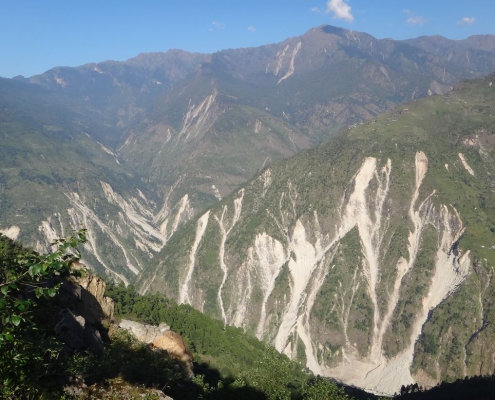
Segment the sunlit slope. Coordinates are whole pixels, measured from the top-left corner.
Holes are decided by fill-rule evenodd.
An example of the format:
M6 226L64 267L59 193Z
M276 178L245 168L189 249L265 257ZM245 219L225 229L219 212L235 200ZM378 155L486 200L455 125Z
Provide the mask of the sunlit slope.
M492 75L482 80L462 83L451 93L412 102L376 119L348 129L322 145L284 161L275 163L246 185L183 227L169 242L139 281L142 291L161 291L224 321L244 328L272 343L281 351L304 361L314 372L331 376L376 392L389 394L414 381L427 384L454 377L493 372L494 333L490 323L494 319L492 269L495 264L495 181L493 176L495 136L495 95Z
M53 239L66 235L70 229L88 228L90 233L85 253L88 264L101 273L115 274L125 281L138 274L144 262L162 247L177 225L176 216L184 211L178 205L175 213L173 206L151 196L145 197L146 186L138 176L127 171L113 152L94 138L94 131L102 132L102 126L82 113L78 113L56 98L49 98L45 89L18 82L2 80L0 86L0 230L43 252Z
M410 100L448 91L459 79L480 76L490 70L495 58L495 37L485 36L458 42L436 37L423 38L407 42L373 38L367 34L324 25L279 43L244 49L231 49L208 55L171 50L166 53L147 53L123 62L107 61L74 67L56 67L38 76L0 80L0 108L3 120L0 135L2 186L0 229L40 249L47 246L50 240L73 226L85 225L92 233L89 265L99 272L112 272L127 281L132 280L163 246L181 224L239 188L274 161L285 158L321 143L344 127L359 124Z
M476 39L467 43L452 58L440 51L446 46L454 46L457 42L446 39L432 42L427 50L404 42L387 39L379 40L365 33L325 25L309 30L301 36L289 38L282 42L253 48L224 50L207 56L190 75L175 83L166 93L140 114L139 122L129 126L127 139L117 150L120 157L158 186L163 193L170 193L171 199L177 201L187 193L192 207L197 211L231 192L270 163L321 143L346 126L372 118L391 110L401 103L434 94L443 94L461 79L485 76L495 68L495 53L486 49L478 49ZM483 39L488 45L495 42L495 37L488 36ZM461 57L469 52L469 63Z

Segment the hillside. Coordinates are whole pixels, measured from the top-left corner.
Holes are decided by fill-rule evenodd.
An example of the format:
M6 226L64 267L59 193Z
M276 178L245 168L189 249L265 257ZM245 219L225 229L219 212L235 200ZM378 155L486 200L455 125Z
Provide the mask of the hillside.
M162 292L182 303L186 303L229 324L241 327L272 344L280 351L305 363L314 373L333 377L377 393L392 394L403 386L417 382L426 386L460 377L493 373L493 268L495 261L495 183L494 179L495 111L494 74L484 79L462 82L451 92L406 104L387 114L350 128L316 148L271 165L244 186L188 223L175 234L155 259L154 265L140 275L139 286L142 292Z
M99 278L85 274L78 261L80 256L77 247L86 241L86 231L79 231L74 235L58 241L51 254L37 254L0 234L0 349L3 356L0 360L0 398L5 399L35 398L40 399L141 399L183 399L287 399L311 399L324 397L337 400L350 398L335 383L307 374L302 366L237 328L226 326L203 315L189 306L178 306L162 296L140 296L130 287L112 285L107 292L105 283ZM195 353L196 361L188 376L180 373L181 360L168 348L168 352L140 343L125 331L119 329L113 317L114 305L119 318L124 315L156 324L167 321L175 331L179 331ZM183 339L177 333L169 330L170 336L185 347ZM187 361L192 368L192 361L190 357Z
M0 79L0 211L1 219L0 232L22 240L41 252L47 249L52 240L63 235L72 228L88 227L91 231L86 247L85 258L92 267L102 273L112 274L127 282L142 269L142 262L154 251L158 251L171 233L165 231L169 227L173 230L173 218L169 225L158 217L153 219L154 202L143 197L147 187L138 176L120 163L115 153L98 141L100 135L111 130L100 121L76 110L46 89L24 83ZM162 212L161 217L174 216L173 211L169 213ZM164 232L158 229L161 223Z
M141 54L127 61L108 61L75 67L56 67L40 75L28 78L0 79L0 231L40 249L46 249L53 238L64 235L70 227L87 227L91 237L86 245L85 262L96 271L129 282L134 280L183 223L241 186L269 164L315 146L333 135L343 126L354 125L390 110L405 101L447 91L460 79L480 76L490 72L495 59L492 36L467 40L450 59L443 48L459 44L445 39L425 38L410 42L376 39L367 34L324 25L279 43L254 48L225 50L214 54L199 54L176 50L160 53Z
M129 130L129 138L118 152L124 160L138 170L148 173L151 180L174 188L171 199L179 200L186 192L192 207L197 210L234 190L271 162L317 145L337 132L341 127L361 122L391 110L399 104L414 99L447 92L461 79L485 76L495 69L495 53L489 49L481 49L476 40L467 41L454 59L438 50L446 43L457 43L447 39L436 47L434 43L426 49L409 42L376 39L370 35L325 25L310 30L303 35L275 44L254 48L225 50L211 55L205 59L194 73L176 84L146 115L139 124ZM484 42L495 43L495 37L487 36ZM465 62L465 52L469 52L469 63Z

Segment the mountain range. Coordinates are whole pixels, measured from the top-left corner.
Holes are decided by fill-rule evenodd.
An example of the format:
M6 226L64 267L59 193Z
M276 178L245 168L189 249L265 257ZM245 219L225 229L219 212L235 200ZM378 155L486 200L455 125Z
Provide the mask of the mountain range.
M492 374L494 370L493 351L493 268L495 260L495 181L493 176L495 139L495 94L493 74L484 79L462 83L447 94L414 101L356 127L349 127L320 146L287 159L273 163L245 185L189 222L172 237L151 266L140 274L138 285L141 291L162 292L179 302L188 304L231 325L239 326L274 345L278 350L303 361L314 373L334 377L378 394L392 394L405 385L417 382L427 386L462 376Z
M493 75L471 82L461 80L484 77L495 70L495 36L474 36L460 42L432 36L397 42L326 25L276 44L200 55L179 50L141 55L124 62L109 61L76 67L57 67L37 76L0 80L0 231L42 251L71 228L86 227L89 232L84 251L85 262L98 272L138 286L142 292L158 291L233 325L240 326L294 358L302 360L312 370L379 393L392 394L401 385L416 382L427 384L466 375L493 373L491 317L495 203L493 195Z

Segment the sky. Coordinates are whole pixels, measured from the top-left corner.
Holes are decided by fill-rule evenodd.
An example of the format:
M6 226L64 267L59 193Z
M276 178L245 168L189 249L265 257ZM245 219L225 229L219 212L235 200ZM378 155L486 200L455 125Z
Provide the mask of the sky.
M301 35L311 28L326 24L367 33L377 38L405 39L426 35L441 35L450 39L463 39L474 34L495 34L495 0L198 0L0 0L0 76L9 78L18 75L30 76L41 73L55 66L75 66L108 60L123 61L145 52L165 52L170 49L181 49L192 52L210 53L229 48L250 47L279 42L287 38Z

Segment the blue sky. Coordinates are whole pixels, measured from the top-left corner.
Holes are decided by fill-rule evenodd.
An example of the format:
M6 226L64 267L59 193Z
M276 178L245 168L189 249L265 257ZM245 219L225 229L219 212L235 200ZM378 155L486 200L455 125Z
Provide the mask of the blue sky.
M495 0L232 0L54 0L0 0L0 77L10 77L21 74L27 76L41 73L55 66L74 66L107 60L125 60L143 52L166 51L171 48L208 53L228 48L251 47L281 41L288 37L298 36L313 27L328 24L368 33L378 38L404 39L425 35L441 35L451 39L462 39L474 34L495 34Z

